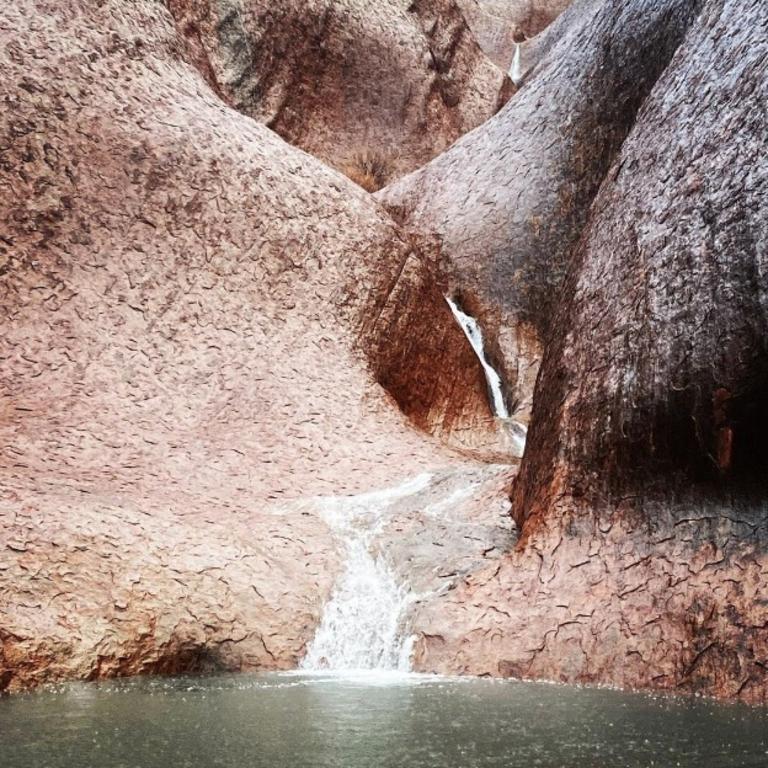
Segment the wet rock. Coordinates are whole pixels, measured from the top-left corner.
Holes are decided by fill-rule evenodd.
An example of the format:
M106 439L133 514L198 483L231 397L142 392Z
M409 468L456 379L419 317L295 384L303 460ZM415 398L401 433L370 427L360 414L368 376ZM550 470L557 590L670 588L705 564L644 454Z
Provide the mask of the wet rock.
M3 115L0 119L0 296L2 377L0 527L0 681L12 690L56 679L208 669L285 668L295 665L311 638L339 567L337 550L326 526L315 516L291 512L291 500L326 493L344 494L387 485L412 472L462 465L462 460L416 430L377 383L372 349L384 349L375 320L392 295L411 295L404 281L427 285L437 255L414 244L366 193L319 161L290 146L266 127L228 107L194 66L165 5L155 2L56 2L25 0L0 10ZM465 343L457 327L445 343Z
M700 5L696 0L579 3L566 12L556 40L532 78L495 117L454 144L450 149L423 168L379 192L377 197L417 232L438 234L457 289L491 338L496 340L498 361L520 419L526 420L530 412L533 382L551 322L568 255L584 226L590 205L612 161L633 123L638 109L677 48Z
M507 71L511 69L515 47L515 43L534 38L553 22L570 4L573 0L513 0L506 2L498 0L459 0L459 4L475 37L484 51L498 66Z
M323 159L368 189L376 189L423 164L496 112L513 90L508 78L482 53L454 0L383 0L373 3L362 0L285 0L277 4L264 0L229 0L223 4L203 0L167 0L169 6L197 64L212 85L235 108L269 126L288 141Z
M523 528L519 544L499 569L472 576L437 604L424 608L421 667L692 692L764 703L768 700L768 610L764 589L768 572L765 377L768 366L763 330L766 320L765 247L768 236L768 168L763 160L764 115L758 106L766 101L766 11L763 3L713 0L707 2L670 66L654 88L598 196L569 271L556 323L561 332L547 350L538 385L528 448L515 487L513 512ZM728 449L723 449L723 430L728 429Z

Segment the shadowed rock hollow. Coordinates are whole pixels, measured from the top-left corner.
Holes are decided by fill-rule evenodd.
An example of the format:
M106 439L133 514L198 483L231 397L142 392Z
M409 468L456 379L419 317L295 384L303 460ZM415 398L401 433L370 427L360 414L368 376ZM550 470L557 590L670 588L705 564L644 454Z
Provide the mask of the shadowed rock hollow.
M434 294L434 328L445 361L462 360L466 408L488 412L478 366L443 300L432 252L416 248L366 193L341 176L224 104L190 63L169 13L161 3L26 1L0 11L3 68L0 173L2 360L0 539L0 688L18 688L46 680L210 668L291 667L301 658L338 569L337 550L323 521L291 500L358 492L392 484L426 469L458 467L464 461L423 438L402 416L376 382L376 348L395 366L399 355L378 338L386 329L387 307L408 293L404 280L419 285L422 302Z
M289 0L276 3L265 0L229 0L223 3L206 0L168 0L168 5L199 66L213 87L235 108L269 126L288 141L328 162L370 189L378 189L388 181L418 167L495 113L514 89L508 79L481 51L454 0Z

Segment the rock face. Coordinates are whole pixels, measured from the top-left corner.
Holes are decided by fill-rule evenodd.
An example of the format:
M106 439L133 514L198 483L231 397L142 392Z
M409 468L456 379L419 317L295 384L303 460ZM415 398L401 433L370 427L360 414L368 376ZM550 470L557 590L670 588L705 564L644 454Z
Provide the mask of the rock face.
M465 137L431 163L379 193L379 198L417 231L437 233L463 294L478 308L480 318L498 340L498 355L513 402L517 402L520 418L526 418L530 409L533 383L569 252L585 223L588 209L610 164L631 127L640 105L674 52L699 7L699 0L636 0L630 3L613 0L602 3L583 3L572 9L578 23L567 24L539 67L535 78L524 86L498 115Z
M319 157L372 190L421 165L496 112L513 90L509 79L482 53L454 0L284 0L278 4L268 0L166 0L186 41L212 86L235 108L269 126L286 140Z
M411 227L407 230L351 181L231 106L206 52L202 5L170 8L154 0L23 0L0 9L0 316L0 691L48 681L153 672L293 667L302 657L343 564L340 545L321 510L364 503L372 490L394 499L376 532L375 549L421 597L413 606L417 665L421 670L550 678L768 700L768 532L766 462L768 170L764 157L768 13L760 0L581 0L559 17L542 65L503 111L424 169L380 196ZM505 372L509 410L525 415L544 341L528 448L517 480L491 414L483 371L445 301L446 295L482 323L488 359ZM413 494L385 493L421 476ZM506 464L483 466L469 457L477 454ZM415 2L411 19L433 7Z
M25 0L0 10L3 114L0 123L0 312L2 316L0 403L0 688L20 688L49 679L221 667L294 666L312 634L338 568L338 556L327 529L317 517L297 510L293 500L321 494L344 494L387 485L424 469L461 467L462 460L416 432L376 382L375 349L397 367L398 356L379 337L387 324L376 321L396 298L411 295L403 281L421 281L444 305L431 251L418 249L367 194L341 176L223 103L194 68L167 8L159 2ZM462 358L466 342L445 306L436 318L446 357ZM475 361L457 376L471 391L480 369ZM467 408L488 409L483 394L462 397Z
M573 0L459 0L459 4L476 39L488 56L502 69L509 70L512 64L516 41L535 37L553 22L570 4Z
M498 568L468 580L441 604L427 607L421 665L428 668L521 675L705 693L768 702L768 606L765 593L768 565L765 386L768 369L767 333L768 169L764 156L768 14L763 3L710 0L643 108L638 121L606 179L572 263L556 323L560 331L548 349L538 385L528 450L515 486L514 509L523 533L515 552Z

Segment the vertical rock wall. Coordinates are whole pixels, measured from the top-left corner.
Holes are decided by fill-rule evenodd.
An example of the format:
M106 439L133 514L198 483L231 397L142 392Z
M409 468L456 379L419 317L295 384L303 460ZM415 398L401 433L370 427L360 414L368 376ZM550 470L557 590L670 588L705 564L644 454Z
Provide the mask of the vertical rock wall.
M569 272L553 338L540 373L527 452L515 485L513 511L523 527L518 547L502 565L470 578L441 605L427 607L421 653L424 667L704 693L765 703L768 698L768 606L764 595L768 572L768 530L765 426L768 168L764 158L768 13L763 3L710 0L651 94L599 194Z

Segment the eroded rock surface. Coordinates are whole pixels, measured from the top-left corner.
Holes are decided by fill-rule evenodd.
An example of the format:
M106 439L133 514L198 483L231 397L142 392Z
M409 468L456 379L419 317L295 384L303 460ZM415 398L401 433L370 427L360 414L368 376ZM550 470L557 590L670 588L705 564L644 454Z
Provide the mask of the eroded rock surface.
M538 385L528 448L515 489L513 510L523 530L514 554L426 609L420 665L441 670L483 672L697 692L764 703L768 700L768 539L765 387L768 359L765 343L768 235L768 168L764 156L768 14L763 3L710 0L643 108L594 205L591 219L571 266L557 323L561 333L548 348Z
M458 0L460 6L476 39L485 52L498 66L507 71L511 68L515 49L516 42L535 37L547 27L568 7L572 0Z
M4 548L0 552L0 688L16 690L49 681L71 678L87 679L138 674L295 667L313 633L339 567L334 541L320 519L286 514L260 503L253 510L218 507L204 497L182 499L171 494L151 500L72 487L41 492L37 487L5 491L0 507Z
M514 89L503 71L496 67L480 49L454 0L284 0L278 4L267 0L168 0L168 4L195 58L213 86L238 110L264 123L287 140L331 164L369 188L376 188L418 167L497 111Z
M294 665L311 635L338 568L338 554L327 529L316 517L290 511L290 500L320 494L346 494L390 484L413 472L460 466L463 462L417 431L375 381L375 367L362 351L376 348L377 317L406 280L426 280L435 258L412 244L369 196L345 178L224 104L193 65L167 8L162 3L25 0L0 10L3 72L0 130L0 312L2 316L0 559L0 687L17 688L52 679L205 668ZM445 324L444 344L465 344L460 329Z
M554 43L531 81L526 83L499 114L461 140L428 165L381 191L377 196L412 228L440 236L444 252L455 271L455 281L492 338L498 339L500 366L521 418L525 419L530 411L533 383L569 254L585 223L589 207L609 167L633 123L639 107L678 46L701 4L696 0L635 0L628 2L613 0L601 3L581 3L570 9Z

